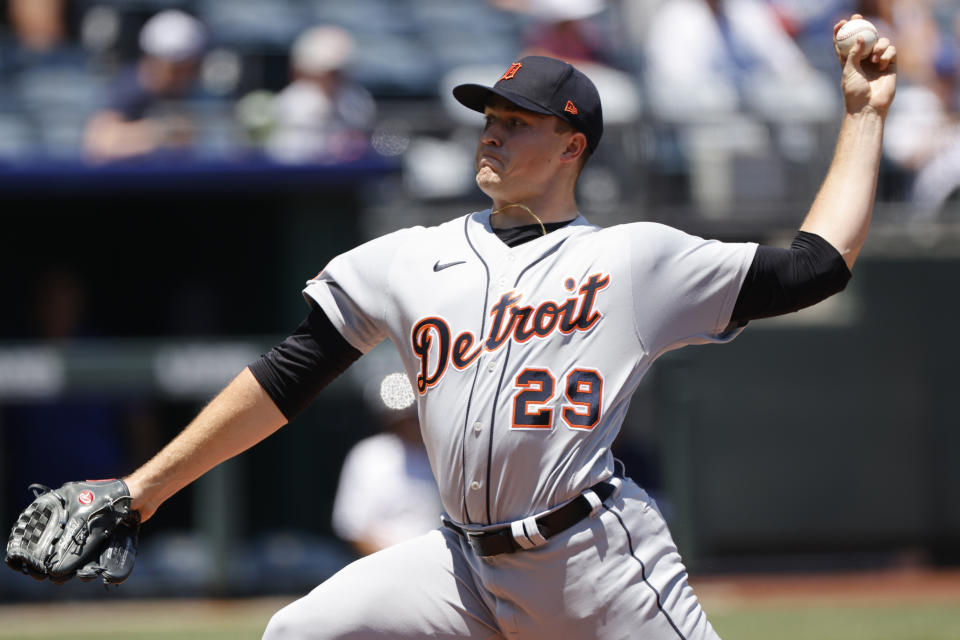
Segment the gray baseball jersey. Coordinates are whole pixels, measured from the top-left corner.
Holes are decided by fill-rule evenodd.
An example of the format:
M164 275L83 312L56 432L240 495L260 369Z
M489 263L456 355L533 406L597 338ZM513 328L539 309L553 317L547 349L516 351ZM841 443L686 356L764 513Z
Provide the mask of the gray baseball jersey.
M270 619L264 640L319 638L564 638L717 640L687 581L685 568L657 506L632 480L615 476L611 448L639 380L659 354L688 344L725 341L737 335L727 324L757 245L709 242L656 223L634 223L601 230L580 216L568 226L510 249L491 231L489 210L431 228L408 228L374 240L333 259L303 292L319 305L350 344L365 353L388 337L396 346L418 398L422 432L447 516L474 534L508 525L522 551L479 557L461 534L444 527L354 562ZM602 480L618 488L605 502L596 502L590 516L547 539L528 530L529 518L566 504Z
M386 338L392 339L418 392L423 436L447 514L460 524L489 525L521 519L559 505L613 473L612 443L626 413L631 395L652 362L665 351L689 344L729 340L736 334L726 326L757 245L705 241L663 225L642 222L602 229L579 217L565 228L510 249L491 232L489 210L431 228L415 227L380 237L334 259L305 289L352 346L365 353Z

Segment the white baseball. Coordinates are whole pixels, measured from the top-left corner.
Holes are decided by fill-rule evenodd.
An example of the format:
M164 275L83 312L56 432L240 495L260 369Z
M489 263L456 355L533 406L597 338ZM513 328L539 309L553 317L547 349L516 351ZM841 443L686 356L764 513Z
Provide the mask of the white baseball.
M837 47L842 57L846 59L850 50L856 42L858 36L862 36L864 40L864 44L861 55L861 60L870 55L874 46L878 39L878 32L875 26L867 20L861 19L854 19L845 23L838 31L835 38Z

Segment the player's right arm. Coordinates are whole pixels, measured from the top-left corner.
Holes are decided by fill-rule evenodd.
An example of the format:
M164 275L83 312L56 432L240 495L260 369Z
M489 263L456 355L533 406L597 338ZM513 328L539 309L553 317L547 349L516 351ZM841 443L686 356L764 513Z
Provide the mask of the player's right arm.
M349 345L322 310L312 305L309 315L289 337L243 371L173 440L149 462L125 479L133 497L133 508L140 510L142 520L149 518L161 503L218 464L251 447L274 432L305 409L324 388L360 357L361 353Z
M161 503L218 464L251 447L274 432L305 409L322 390L362 354L349 345L332 324L324 312L314 306L304 322L285 340L240 373L183 431L152 459L126 479L133 498L133 508L140 510L142 520L149 518Z
M132 496L132 508L139 511L143 521L148 520L163 502L218 464L244 451L273 433L288 421L247 367L215 397L184 430L148 462L124 479Z
M311 307L308 316L289 337L243 371L197 415L191 423L152 459L125 479L133 498L133 508L139 510L143 521L148 519L164 501L220 463L246 450L272 434L307 407L322 389L386 336L378 310L388 286L378 278L385 278L388 271L384 266L402 242L403 233L394 233L364 244L334 259L318 277L310 281L304 294Z

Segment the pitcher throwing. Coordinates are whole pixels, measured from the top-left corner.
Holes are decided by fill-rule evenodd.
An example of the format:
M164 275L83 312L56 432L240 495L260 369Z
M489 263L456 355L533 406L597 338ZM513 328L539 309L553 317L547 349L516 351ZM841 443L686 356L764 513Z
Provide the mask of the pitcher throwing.
M791 249L703 240L663 225L641 222L600 229L578 211L573 189L583 165L600 142L603 128L600 100L592 82L578 70L556 59L528 56L512 64L492 86L460 85L453 92L463 105L486 115L476 154L476 179L492 206L432 228L409 228L375 239L332 260L304 289L310 315L291 337L244 371L168 446L125 480L133 507L145 522L163 501L215 465L257 443L295 416L326 383L385 338L394 342L416 393L422 433L444 505L443 527L357 561L273 616L263 636L269 640L346 638L699 639L717 638L689 585L681 559L655 503L618 465L610 451L636 386L658 355L685 345L731 341L750 320L799 310L843 289L866 236L874 200L884 119L894 95L896 50L882 37L862 61L860 40L841 61L845 111L833 163Z

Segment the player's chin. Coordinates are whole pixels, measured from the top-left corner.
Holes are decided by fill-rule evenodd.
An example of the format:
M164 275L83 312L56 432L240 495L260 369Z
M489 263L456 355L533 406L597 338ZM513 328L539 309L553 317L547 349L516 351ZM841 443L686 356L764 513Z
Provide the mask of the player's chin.
M488 166L483 166L478 169L476 176L476 184L486 195L491 196L495 195L500 189L502 185L501 177Z

